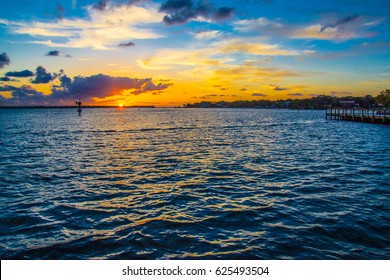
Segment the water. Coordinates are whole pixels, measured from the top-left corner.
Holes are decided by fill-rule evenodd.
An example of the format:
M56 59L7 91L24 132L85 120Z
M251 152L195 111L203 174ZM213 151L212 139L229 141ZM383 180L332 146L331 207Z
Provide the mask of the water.
M390 259L390 126L324 120L324 111L299 111L234 109L85 109L79 118L76 109L0 109L0 259Z

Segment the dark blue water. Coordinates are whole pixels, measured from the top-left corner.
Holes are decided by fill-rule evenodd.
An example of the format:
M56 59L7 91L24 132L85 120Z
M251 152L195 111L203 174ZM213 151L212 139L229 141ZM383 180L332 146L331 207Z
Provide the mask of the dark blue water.
M390 259L390 126L325 120L323 112L317 111L176 109L121 109L84 109L82 117L78 117L76 109L0 109L0 259L290 259Z

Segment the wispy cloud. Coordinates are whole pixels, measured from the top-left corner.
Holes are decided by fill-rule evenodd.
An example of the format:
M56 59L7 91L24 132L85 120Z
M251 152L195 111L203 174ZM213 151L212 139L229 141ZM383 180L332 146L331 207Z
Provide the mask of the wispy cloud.
M281 29L285 27L284 25L276 21L274 21L264 17L259 17L261 18L252 19L238 20L233 23L234 29L241 32L262 32L266 29L270 30L271 28L274 33L275 29Z
M164 49L157 52L153 55L139 60L138 62L143 68L150 69L166 69L181 66L199 67L200 66L217 66L223 64L223 59L212 58L218 51L212 48L203 48L201 49Z
M257 38L247 39L245 44L239 38L232 38L211 43L211 45L206 42L200 45L199 44L197 49L189 48L185 49L181 48L173 49L165 49L157 51L156 53L138 60L139 65L144 68L149 69L166 69L181 66L195 67L208 66L214 68L235 68L235 65L228 64L236 59L233 57L239 54L244 54L258 56L298 56L306 54L302 51L300 51L285 49L279 45L275 44L260 43ZM246 69L251 69L249 64ZM205 47L199 47L203 45Z
M288 50L281 47L280 45L276 44L257 43L253 42L243 43L242 40L235 39L225 42L221 43L220 50L224 53L243 53L255 55L278 56L294 56L302 54L298 51L294 50Z
M196 31L195 36L198 40L199 39L205 40L214 39L218 38L222 36L222 32L218 30L211 30L207 31L203 31L197 32Z
M378 25L384 20L365 16L352 15L339 19L335 19L332 17L329 19L326 18L316 23L299 28L295 28L291 33L291 38L307 38L325 40L340 42L348 41L348 40L360 38L368 38L377 35L369 30L369 29Z
M349 40L355 38L359 37L358 36L355 32L351 31L341 30L341 31L337 28L332 28L330 27L325 30L324 29L321 33L322 25L320 24L314 24L316 25L311 25L303 28L295 30L292 34L292 38L307 39L317 39L321 40L340 41L344 41Z
M357 15L352 15L345 17L336 21L332 23L328 23L321 26L320 32L322 32L329 28L336 28L343 25L347 24L347 23L355 21L359 16Z
M227 66L220 69L214 71L215 74L219 76L232 78L239 79L247 79L256 77L257 78L276 78L297 77L302 75L297 72L275 68L270 67L268 68L260 67L252 65L253 66L243 65L238 66Z
M238 39L229 39L220 41L210 44L206 47L194 49L171 49L159 50L155 54L138 60L140 66L147 69L173 71L177 77L194 81L210 80L214 87L226 88L226 83L233 80L237 82L245 80L245 81L256 84L273 81L278 82L286 78L297 77L304 76L298 71L294 71L277 67L263 67L261 61L255 59L242 61L236 58L238 52L244 53L248 55L259 56L274 56L301 55L300 52L292 50L284 50L281 46L262 43L257 45L254 43L240 43ZM242 84L238 89L242 88Z
M383 18L380 19L371 17L354 15L350 15L337 20L336 16L327 17L315 22L309 24L303 23L292 23L284 22L280 19L274 20L268 18L262 17L255 19L238 20L233 23L234 30L244 33L254 33L274 37L286 37L294 39L313 39L326 40L340 42L358 38L366 38L375 35L367 30L378 25L383 21Z
M93 6L86 7L87 17L83 18L62 19L54 24L52 22L36 21L30 22L1 20L1 23L7 24L12 33L28 35L39 39L30 42L55 47L90 48L97 49L109 49L128 39L151 39L163 37L163 35L159 34L151 29L151 24L159 24L163 18L163 14L159 13L157 3L148 3L141 5L133 5L109 6L108 1L105 9L98 9Z

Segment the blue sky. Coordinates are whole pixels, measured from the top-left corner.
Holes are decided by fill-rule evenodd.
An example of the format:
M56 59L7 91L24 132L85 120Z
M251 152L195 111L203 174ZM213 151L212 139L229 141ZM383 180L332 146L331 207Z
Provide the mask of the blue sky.
M390 10L390 3L384 0L362 1L294 1L272 0L219 1L166 0L162 1L142 0L98 0L44 1L15 0L3 3L0 12L0 105L68 105L78 98L89 104L104 105L142 105L173 106L202 101L295 98L304 98L321 94L338 96L376 94L390 86L390 22L387 15Z

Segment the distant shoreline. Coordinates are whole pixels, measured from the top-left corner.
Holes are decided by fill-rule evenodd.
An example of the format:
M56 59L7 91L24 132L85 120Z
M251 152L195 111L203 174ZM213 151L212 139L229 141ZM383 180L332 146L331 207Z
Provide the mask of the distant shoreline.
M0 106L0 109L58 109L75 108L79 108L76 106ZM119 108L119 106L82 106L81 108L83 109L94 108ZM154 106L125 106L122 108L157 108Z
M85 109L111 108L116 109L212 109L210 110L217 109L215 110L224 109L250 109L281 110L325 110L325 108L290 108L278 107L270 108L262 107L258 108L254 107L189 107L181 106L167 107L145 106L125 106L121 107L117 106L83 106L80 108ZM0 109L76 109L79 107L73 106L0 106Z
M309 110L324 110L328 108L336 108L340 107L345 108L365 108L365 109L377 107L379 102L371 95L361 96L356 97L352 96L337 97L326 95L319 95L314 97L302 99L290 99L268 100L247 100L225 101L203 101L196 103L188 103L181 106L158 106L152 105L144 106L140 105L136 106L125 106L121 107L119 105L85 105L81 108L209 108L217 108L221 109L225 108L258 109L286 109ZM37 105L33 106L29 105L21 106L12 106L0 105L0 108L13 108L17 109L26 108L77 108L77 106L71 105L59 106Z

